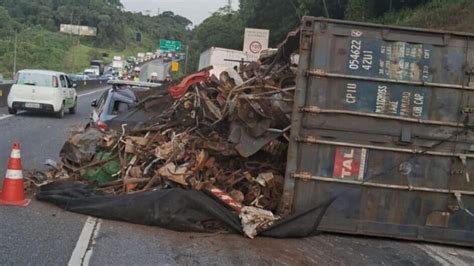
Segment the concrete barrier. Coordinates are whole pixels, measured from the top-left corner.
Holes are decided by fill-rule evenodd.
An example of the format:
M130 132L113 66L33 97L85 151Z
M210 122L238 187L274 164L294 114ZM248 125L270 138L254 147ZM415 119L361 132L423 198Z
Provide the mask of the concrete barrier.
M107 85L107 80L86 80L77 82L75 83L78 85L77 90L78 92L81 91L102 87ZM7 105L7 97L10 91L10 89L13 84L0 84L0 107L6 107Z
M102 87L107 85L107 80L86 80L82 81L74 82L78 85L77 90L78 91L80 91Z
M7 98L9 91L10 93L10 89L12 85L13 84L0 84L0 107L1 107L7 106Z

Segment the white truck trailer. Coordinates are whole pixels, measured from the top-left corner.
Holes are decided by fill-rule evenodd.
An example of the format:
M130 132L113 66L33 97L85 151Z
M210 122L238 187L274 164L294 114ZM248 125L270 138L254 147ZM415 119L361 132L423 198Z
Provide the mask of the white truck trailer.
M213 66L213 70L211 70L211 74L213 74L219 77L220 73L228 68L232 68L239 65L243 59L244 62L248 60L246 54L242 51L222 48L216 47L211 47L211 48L201 53L199 63L199 70L209 66Z

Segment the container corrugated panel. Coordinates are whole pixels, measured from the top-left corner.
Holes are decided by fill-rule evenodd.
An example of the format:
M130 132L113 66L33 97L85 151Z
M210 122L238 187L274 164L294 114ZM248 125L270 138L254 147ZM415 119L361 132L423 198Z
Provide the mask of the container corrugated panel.
M300 59L295 96L283 205L286 211L298 212L332 198L336 198L325 214L319 229L327 231L381 236L474 246L474 36L460 33L382 26L370 24L305 17L300 32Z

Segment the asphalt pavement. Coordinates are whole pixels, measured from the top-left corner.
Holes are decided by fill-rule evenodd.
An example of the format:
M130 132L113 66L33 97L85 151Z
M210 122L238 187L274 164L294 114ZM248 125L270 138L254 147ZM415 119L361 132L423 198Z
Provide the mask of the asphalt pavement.
M69 262L73 265L87 264L94 265L190 265L308 265L312 264L319 265L474 265L474 251L458 247L434 245L377 238L357 237L333 234L326 234L300 239L276 239L260 237L252 240L234 234L209 234L176 232L155 227L137 225L114 221L92 219L85 216L64 211L54 206L33 200L28 208L0 207L0 265L65 265ZM99 96L104 89L80 92L77 115L66 115L62 120L46 114L21 113L16 116L9 116L6 109L0 109L0 172L4 173L12 142L19 141L22 146L22 159L25 170L42 169L45 159L57 159L59 151L73 126L83 126L88 120L90 112L90 102Z
M69 260L85 221L87 217L69 213L40 202L33 200L28 208L0 207L0 265L65 265ZM7 108L0 108L0 173L5 174L12 143L18 141L21 145L22 162L24 170L43 169L43 163L48 159L58 159L59 152L71 129L75 126L83 126L88 120L90 112L90 102L99 95L104 89L85 91L79 93L77 114L72 115L67 113L63 119L56 118L51 114L38 114L26 112L22 112L15 116L8 115Z

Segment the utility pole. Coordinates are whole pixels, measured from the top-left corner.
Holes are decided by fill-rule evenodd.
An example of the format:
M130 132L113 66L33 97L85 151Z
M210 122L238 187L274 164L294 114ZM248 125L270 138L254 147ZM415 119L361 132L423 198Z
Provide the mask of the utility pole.
M189 45L190 44L186 45L186 49L185 60L185 74L189 73L188 72L188 66L189 50Z
M18 35L17 31L15 31L15 35L14 48L14 56L13 69L13 73L12 77L14 78L16 74L17 55L17 39Z
M189 50L189 45L186 45L186 49L185 60L185 69L184 73L187 74L188 60L189 54L188 56Z
M73 11L74 13L73 9L71 13L70 30L70 35L71 47L74 47L73 34L72 36L73 22ZM70 65L70 72L73 73L74 71L74 63L75 59L74 57L74 53L73 51L72 58Z
M228 0L227 3L227 7L226 5L227 12L230 12L228 13L232 12L232 0Z
M70 25L70 37L72 41L72 32L73 26L72 28L73 20L73 13L74 11L71 12Z

